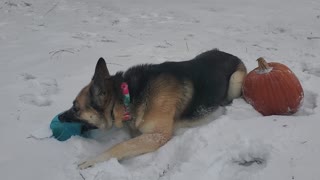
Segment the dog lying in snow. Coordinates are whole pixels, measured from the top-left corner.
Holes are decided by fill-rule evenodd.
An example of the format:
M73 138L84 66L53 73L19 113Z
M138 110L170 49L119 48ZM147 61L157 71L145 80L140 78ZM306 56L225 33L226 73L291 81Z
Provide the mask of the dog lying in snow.
M201 116L200 109L213 110L219 106L228 104L241 95L241 89L243 80L246 74L246 67L240 59L230 54L215 49L202 53L191 60L179 62L166 62L159 64L150 64L138 65L130 68L124 72L118 72L114 75L110 75L104 59L100 58L97 63L93 77L90 83L82 89L75 99L71 108L59 116L60 121L73 121L85 123L89 129L94 128L107 129L112 127L113 125L119 128L129 128L132 136L132 139L120 143L107 150L99 156L84 162L79 165L80 169L88 168L97 163L105 161L111 158L117 158L118 160L154 151L169 141L172 136L175 124L180 121L195 121L195 118Z

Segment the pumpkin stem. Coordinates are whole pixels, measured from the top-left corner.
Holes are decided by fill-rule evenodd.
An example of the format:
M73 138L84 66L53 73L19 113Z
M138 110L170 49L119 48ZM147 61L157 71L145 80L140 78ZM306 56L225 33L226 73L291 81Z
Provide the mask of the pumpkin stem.
M265 59L261 57L257 59L258 63L258 69L255 71L259 74L264 74L270 72L273 68L269 66Z

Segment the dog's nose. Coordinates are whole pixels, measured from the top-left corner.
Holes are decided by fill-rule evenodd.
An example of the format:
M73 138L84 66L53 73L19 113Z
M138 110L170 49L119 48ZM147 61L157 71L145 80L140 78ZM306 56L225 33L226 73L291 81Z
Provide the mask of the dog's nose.
M59 115L58 116L59 121L63 122L64 118L65 120L64 116L65 118L64 113L63 113Z
M58 118L60 122L68 122L67 113L68 112L63 112L62 114L58 115Z

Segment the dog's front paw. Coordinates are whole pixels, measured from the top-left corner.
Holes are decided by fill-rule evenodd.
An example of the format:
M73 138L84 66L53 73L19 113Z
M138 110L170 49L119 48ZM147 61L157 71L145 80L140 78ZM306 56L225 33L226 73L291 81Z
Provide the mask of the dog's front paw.
M85 161L79 164L78 167L78 168L82 170L85 169L90 168L88 167L93 167L96 163L97 162L93 161L88 160L90 161Z

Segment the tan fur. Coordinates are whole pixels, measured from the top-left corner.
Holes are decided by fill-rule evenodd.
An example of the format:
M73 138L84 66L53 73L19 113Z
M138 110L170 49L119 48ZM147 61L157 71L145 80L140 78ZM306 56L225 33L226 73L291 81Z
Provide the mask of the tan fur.
M112 124L112 119L109 112L111 111L112 107L105 107L107 113L102 117L94 110L85 105L90 101L90 100L88 96L90 87L92 84L91 82L90 84L84 87L80 92L76 98L75 101L76 104L79 109L79 118L81 119L85 119L91 123L92 124L96 126L100 129L102 129L111 128Z
M181 88L184 88L176 84L178 84L174 78L166 76L167 77L160 77L156 80L154 82L150 93L150 97L147 102L149 105L143 114L138 115L139 122L135 123L137 129L139 129L142 135L116 145L99 156L91 160L85 162L79 165L81 169L89 167L96 163L105 161L111 158L116 158L120 160L125 158L142 154L154 151L167 142L171 137L173 132L174 119L176 115L177 111L177 105L183 101L183 94L181 94ZM116 114L120 114L123 110L123 109L115 107L114 112Z
M113 107L114 118L114 120L115 118L114 123L117 128L122 128L123 126L123 122L122 117L124 113L124 109L123 105L122 105L118 102L116 102L114 108Z
M145 94L147 95L145 102L141 103L139 107L136 107L134 121L129 123L130 128L134 131L140 131L141 135L116 145L104 152L100 155L90 160L84 162L79 165L79 169L83 169L92 166L97 163L105 161L111 158L117 158L118 160L154 151L171 139L175 125L183 110L188 106L193 95L193 84L190 82L183 82L183 84L172 76L168 75L162 75L151 82L149 92ZM238 66L237 71L232 74L229 84L228 97L231 100L240 96L241 92L242 81L246 74L246 70L243 64ZM120 128L124 125L122 120L122 116L124 112L124 106L118 102L115 102L113 107L114 121L115 126ZM87 109L86 112L83 112L83 117L99 127L110 126L110 117L104 117L104 121L96 122L96 118L95 113ZM80 98L78 95L77 102L85 104L85 96L80 93ZM83 91L84 95L88 88L87 86Z
M92 81L82 89L76 98L72 107L59 116L60 121L65 122L82 122L84 126L83 130L88 130L96 128L103 129L110 128L114 125L119 128L125 127L129 129L133 138L124 142L119 143L96 157L80 164L78 168L83 169L92 166L97 163L109 160L111 158L116 158L119 160L146 153L155 151L171 139L174 130L178 125L182 118L187 117L193 118L201 108L214 108L219 105L223 105L229 103L234 99L241 95L241 89L243 80L246 75L246 69L243 63L239 64L229 80L229 87L226 94L226 76L230 76L229 68L234 68L233 62L242 62L238 59L230 60L230 66L223 63L221 67L226 67L220 71L218 67L209 68L219 62L213 62L210 57L215 58L213 53L217 53L223 57L217 49L196 57L193 61L196 65L193 71L193 64L189 61L183 62L179 65L171 62L155 65L139 66L131 68L125 72L120 72L113 76L110 75L104 59L100 58L97 63ZM121 89L124 81L131 86L132 96L129 108L129 112L132 118L128 121L124 122L123 117L127 110L127 102L122 99ZM178 68L180 67L187 72L179 72L175 73L173 68ZM198 121L188 120L189 124L199 124ZM209 93L218 93L213 96ZM180 125L188 125L185 123L180 123ZM214 76L210 78L207 74ZM140 77L146 75L145 79ZM206 65L211 65L207 69ZM216 87L222 84L222 87ZM192 73L189 75L184 73ZM214 88L218 88L216 92Z
M76 96L75 102L79 108L80 109L78 113L79 113L79 117L82 119L87 119L93 124L100 128L106 128L106 124L105 123L101 123L100 117L98 116L97 112L87 107L86 106L88 99L87 95L89 90L89 86L90 88L89 84L88 86L84 87L80 92L77 97Z
M242 62L237 68L237 69L231 76L229 81L228 98L229 101L239 97L241 96L241 92L243 81L247 73L247 71L245 66Z

